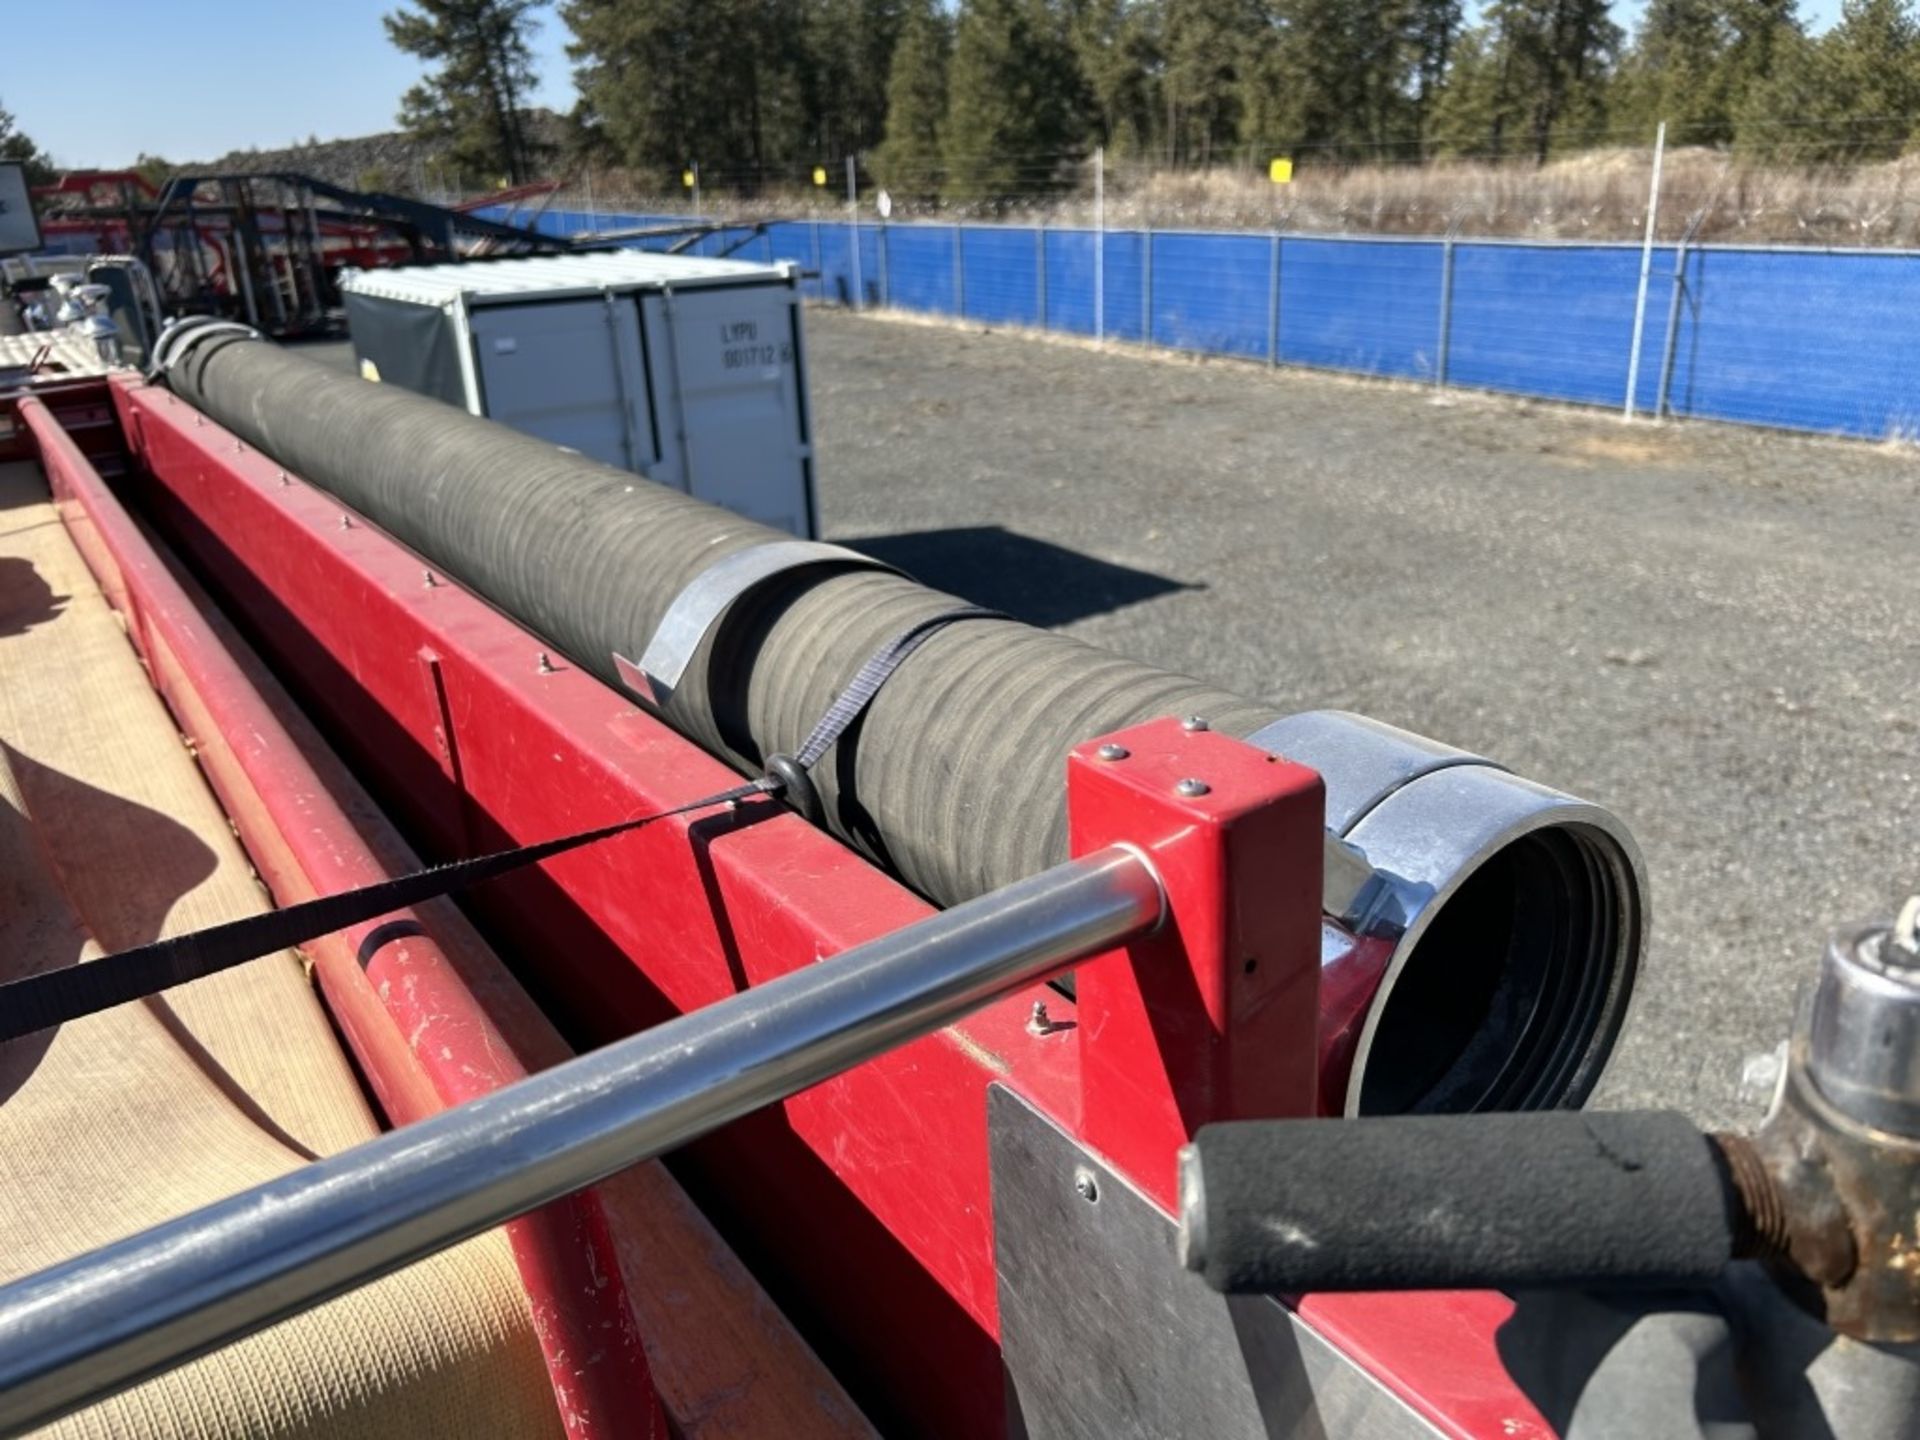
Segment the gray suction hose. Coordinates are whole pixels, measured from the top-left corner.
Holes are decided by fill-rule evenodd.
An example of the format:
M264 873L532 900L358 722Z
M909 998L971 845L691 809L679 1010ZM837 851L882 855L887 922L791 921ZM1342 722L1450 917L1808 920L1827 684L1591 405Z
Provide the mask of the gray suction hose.
M293 472L328 491L610 683L619 683L613 654L637 655L685 586L727 554L791 537L426 397L330 371L269 343L211 330L170 347L167 380L179 395ZM1607 812L1510 776L1487 762L1421 740L1413 760L1379 781L1373 751L1359 768L1376 795L1334 828L1375 827L1366 854L1411 882L1389 923L1400 938L1387 981L1390 991L1450 897L1484 871L1505 877L1479 885L1474 937L1455 925L1440 963L1484 971L1494 1042L1475 1041L1471 1016L1444 1046L1476 1072L1464 1090L1429 1056L1433 1079L1375 1088L1396 1110L1443 1091L1445 1109L1576 1103L1591 1087L1618 1030L1643 936L1640 875L1630 839ZM1256 739L1289 721L1271 706L1010 620L976 619L945 627L907 660L814 773L825 826L940 904L956 904L1065 859L1064 759L1076 743L1153 717L1198 714L1224 733ZM791 752L869 654L909 625L959 602L891 572L826 566L779 575L742 596L698 651L664 711L672 726L736 767L757 775L768 756ZM1272 747L1323 770L1332 792L1348 761L1323 743L1328 732L1390 750L1418 737L1338 716ZM1437 782L1456 783L1462 765L1476 771L1499 803L1463 800L1447 846L1432 845ZM1515 852L1560 845L1542 864L1511 864ZM1534 975L1502 999L1503 974ZM1403 806L1404 825L1381 819Z

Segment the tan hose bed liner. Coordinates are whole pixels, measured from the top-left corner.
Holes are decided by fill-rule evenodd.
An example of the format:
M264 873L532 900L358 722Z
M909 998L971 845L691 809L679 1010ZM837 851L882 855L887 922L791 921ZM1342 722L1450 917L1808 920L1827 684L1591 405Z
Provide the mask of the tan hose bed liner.
M264 909L267 902L228 824L51 506L37 466L0 464L0 978L12 978ZM0 1279L13 1279L272 1177L376 1134L377 1125L295 955L291 951L0 1049ZM507 1245L496 1231L70 1417L45 1433L65 1436L541 1436L561 1433L546 1375Z

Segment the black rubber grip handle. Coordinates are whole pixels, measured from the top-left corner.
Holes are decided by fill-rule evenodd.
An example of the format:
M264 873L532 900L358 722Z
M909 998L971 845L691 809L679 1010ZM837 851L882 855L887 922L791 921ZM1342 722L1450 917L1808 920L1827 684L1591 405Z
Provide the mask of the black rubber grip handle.
M1240 1122L1206 1126L1181 1154L1182 1250L1187 1265L1224 1293L1490 1288L1683 1286L1707 1283L1727 1264L1747 1226L1720 1147L1679 1113L1651 1112L1576 1112Z

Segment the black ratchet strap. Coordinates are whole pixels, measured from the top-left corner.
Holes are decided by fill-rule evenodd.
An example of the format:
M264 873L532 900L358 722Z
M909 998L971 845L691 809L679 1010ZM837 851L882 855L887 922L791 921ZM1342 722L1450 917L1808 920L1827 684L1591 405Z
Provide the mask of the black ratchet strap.
M964 607L934 615L903 630L865 662L793 757L769 757L768 773L760 779L660 811L526 846L426 868L400 877L146 944L89 962L67 966L0 985L0 1042L8 1041L162 991L452 893L664 819L806 785L806 773L858 717L898 666L941 627L966 618L1006 618L980 607Z

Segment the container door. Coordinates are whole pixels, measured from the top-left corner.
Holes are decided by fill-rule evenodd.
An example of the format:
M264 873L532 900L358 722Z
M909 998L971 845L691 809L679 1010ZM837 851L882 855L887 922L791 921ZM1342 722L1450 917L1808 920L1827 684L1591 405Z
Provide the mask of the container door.
M643 365L633 307L598 298L473 307L469 324L483 413L499 422L615 466L644 472L654 458Z
M805 419L794 292L788 285L759 284L684 290L645 300L656 379L656 408L675 423L662 426L663 438L680 449L677 480L694 496L802 537L812 534L811 455Z

